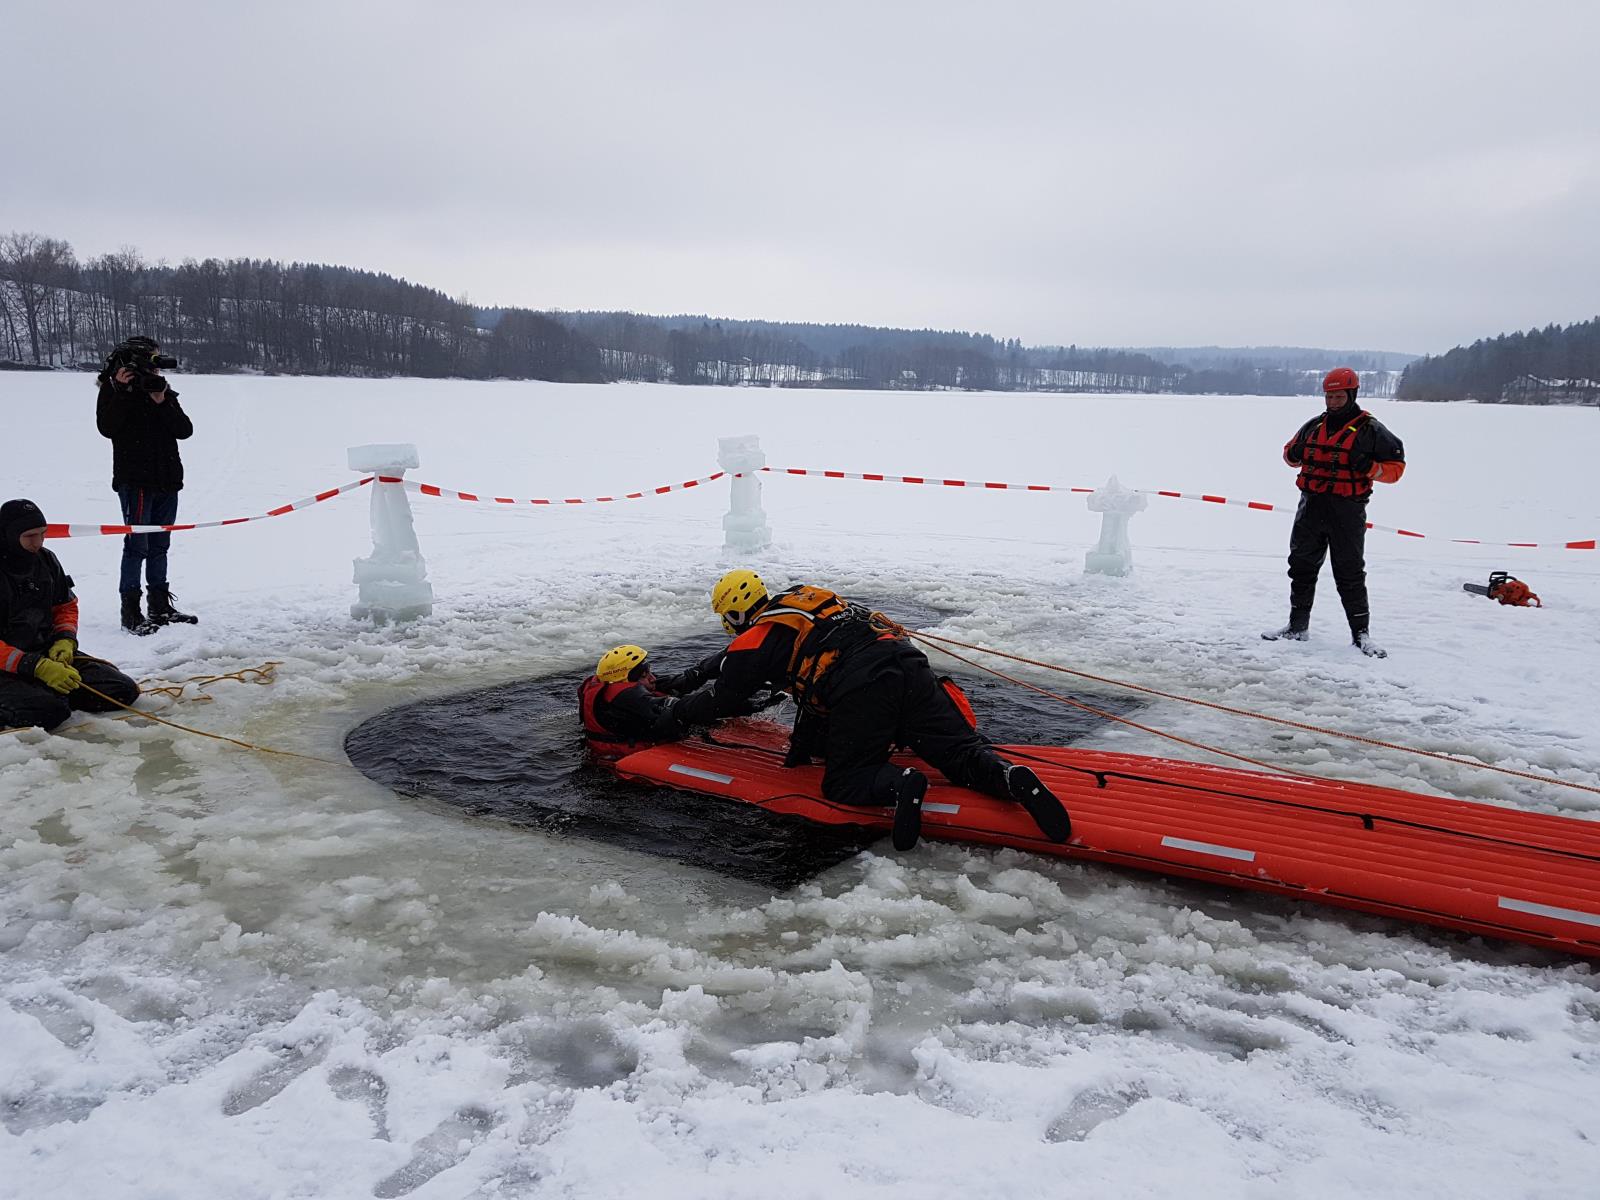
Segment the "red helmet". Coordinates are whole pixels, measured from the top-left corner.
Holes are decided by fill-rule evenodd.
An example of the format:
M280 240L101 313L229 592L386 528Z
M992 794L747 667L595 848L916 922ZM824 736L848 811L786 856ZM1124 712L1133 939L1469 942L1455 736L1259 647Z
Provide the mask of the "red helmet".
M1322 387L1324 392L1344 390L1354 392L1359 389L1359 379L1355 371L1347 367L1338 367L1328 372L1323 381Z

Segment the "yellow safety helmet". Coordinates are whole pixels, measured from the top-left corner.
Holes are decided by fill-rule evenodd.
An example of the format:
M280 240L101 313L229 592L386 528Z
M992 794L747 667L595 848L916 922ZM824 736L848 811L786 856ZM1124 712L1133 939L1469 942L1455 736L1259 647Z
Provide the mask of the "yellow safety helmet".
M596 676L603 682L608 684L621 682L629 678L632 672L647 659L648 651L636 645L627 644L614 647L600 657L596 670Z
M730 636L735 636L745 627L752 612L767 601L768 593L763 581L756 573L748 569L736 569L725 574L712 589L712 611L721 618L723 626Z

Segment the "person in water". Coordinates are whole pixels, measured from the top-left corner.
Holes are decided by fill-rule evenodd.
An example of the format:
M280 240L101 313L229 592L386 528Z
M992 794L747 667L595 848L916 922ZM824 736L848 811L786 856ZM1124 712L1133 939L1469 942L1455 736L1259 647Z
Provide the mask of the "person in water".
M609 649L598 661L595 672L579 685L579 705L586 739L591 750L604 757L620 757L644 745L681 740L690 730L677 716L678 702L673 693L679 689L681 677L654 675L647 650L636 645L626 644Z
M764 689L789 693L800 711L796 743L788 765L806 761L808 749L819 749L824 762L823 796L841 804L894 808L892 843L898 851L912 849L920 836L921 806L929 781L918 769L889 763L895 747L906 746L954 783L1021 804L1050 841L1067 842L1072 827L1066 810L1030 767L1004 762L977 731L976 722L959 691L936 678L926 657L888 620L825 589L802 584L771 596L759 576L746 569L726 573L712 591L712 607L732 639L725 654L707 659L692 672L715 682L674 705L673 720L689 727L749 712L750 698Z

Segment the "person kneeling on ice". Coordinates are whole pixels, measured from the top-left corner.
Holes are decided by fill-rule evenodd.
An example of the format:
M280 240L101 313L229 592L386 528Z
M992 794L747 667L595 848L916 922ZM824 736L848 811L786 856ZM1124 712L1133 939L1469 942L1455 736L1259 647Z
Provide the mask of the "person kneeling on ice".
M77 710L103 713L134 702L140 694L138 684L106 662L77 653L78 604L71 581L52 552L43 548L47 522L38 506L27 499L13 499L0 506L0 727L37 725L51 731Z
M759 576L746 569L726 573L712 591L712 607L733 639L722 658L705 660L695 671L715 675L715 684L684 698L676 707L677 720L691 726L749 712L750 697L766 689L789 693L800 712L796 730L819 749L824 761L823 796L844 805L894 807L892 842L897 850L910 850L920 837L922 800L929 782L922 772L889 764L895 747L906 746L956 784L1022 804L1048 839L1065 843L1072 832L1068 813L1030 767L1005 763L977 732L964 698L936 678L927 659L891 621L826 589L801 584L771 596ZM788 766L806 758L798 736Z
M676 676L656 677L648 661L648 650L629 644L616 646L600 657L595 672L579 686L580 712L589 749L603 757L621 757L644 745L681 740L690 728L679 720L675 710L679 702L669 693L676 688Z

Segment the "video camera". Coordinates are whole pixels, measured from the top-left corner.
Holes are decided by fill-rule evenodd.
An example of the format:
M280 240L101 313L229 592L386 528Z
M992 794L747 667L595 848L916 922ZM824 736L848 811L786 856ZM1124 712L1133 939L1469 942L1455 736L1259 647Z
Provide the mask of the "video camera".
M123 368L131 370L135 376L126 386L135 391L158 392L167 388L167 381L157 373L162 370L177 368L178 360L174 357L159 353L159 344L149 337L135 336L125 340L113 349L106 359L105 377L110 378Z

